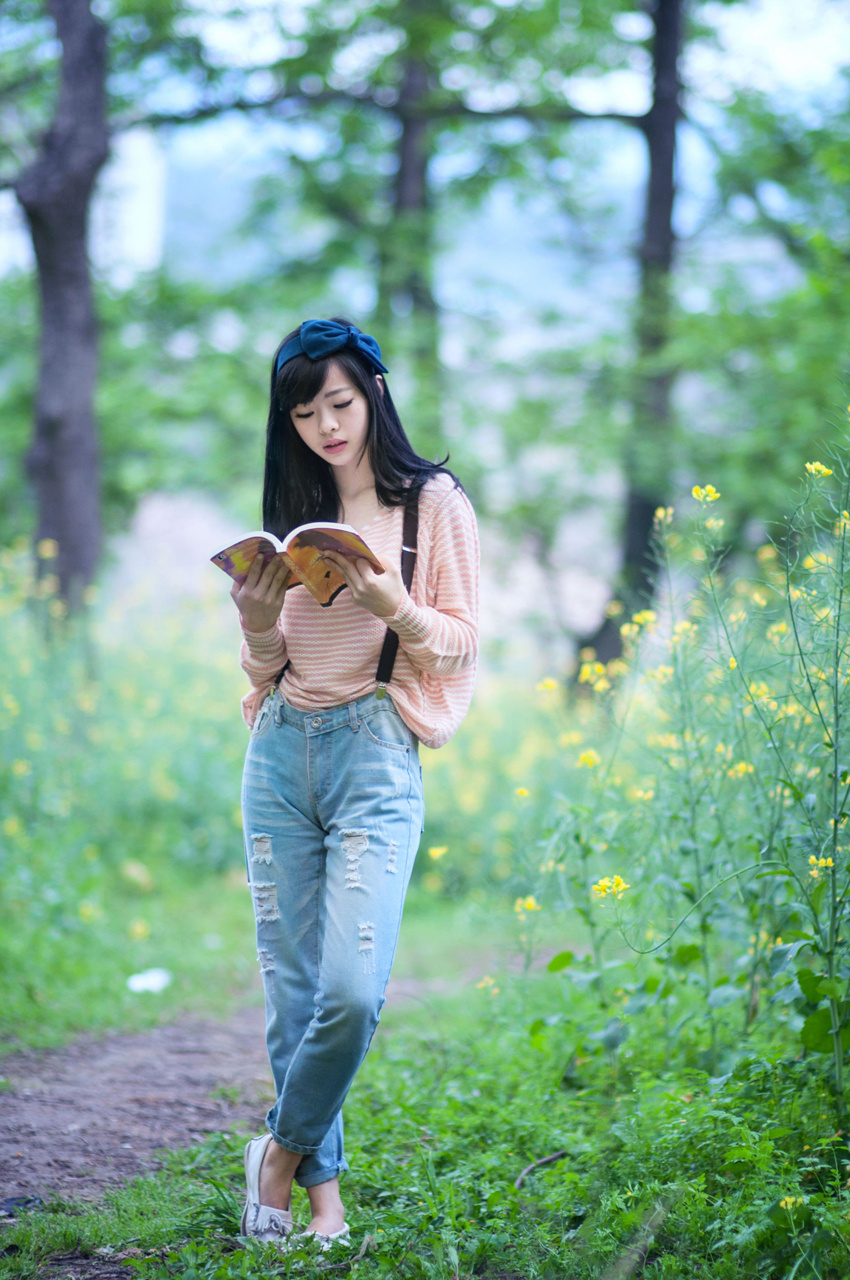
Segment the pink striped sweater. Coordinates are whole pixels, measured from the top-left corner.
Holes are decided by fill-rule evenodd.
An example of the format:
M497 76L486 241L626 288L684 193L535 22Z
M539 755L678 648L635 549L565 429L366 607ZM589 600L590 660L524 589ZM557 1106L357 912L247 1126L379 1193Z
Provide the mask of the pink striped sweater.
M461 723L471 700L478 649L479 550L476 523L472 506L450 477L440 473L428 481L420 494L418 552L411 590L391 619L382 620L354 604L349 592L344 590L329 608L322 608L302 586L287 592L279 624L264 633L243 632L241 664L254 690L243 699L243 716L250 726L275 677L288 660L289 666L280 683L282 696L298 709L328 708L363 697L376 690L375 674L387 625L399 634L399 648L388 690L405 722L425 745L436 749L446 743ZM403 508L384 508L361 532L379 557L399 563L402 541Z

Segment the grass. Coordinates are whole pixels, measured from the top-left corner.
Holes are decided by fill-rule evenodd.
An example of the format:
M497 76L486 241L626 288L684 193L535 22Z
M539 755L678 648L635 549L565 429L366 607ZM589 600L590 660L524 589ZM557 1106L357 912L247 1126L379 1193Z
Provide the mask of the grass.
M692 1035L689 1065L665 1071L659 1011L629 1018L615 992L604 1009L593 986L536 968L526 973L494 970L493 982L481 986L468 974L433 995L386 1009L379 1034L345 1106L350 1172L344 1182L353 1247L330 1258L334 1271L368 1277L520 1277L537 1280L602 1278L635 1241L646 1246L643 1276L730 1280L791 1275L846 1276L850 1201L840 1160L849 1154L829 1127L822 1074L812 1065L755 1040L728 1080L712 1085L699 1064L699 1037ZM243 1135L217 1134L190 1151L165 1153L163 1169L108 1195L97 1209L61 1203L23 1217L3 1233L2 1280L35 1280L52 1256L136 1250L132 1265L148 1280L253 1280L276 1274L318 1275L329 1263L305 1250L283 1259L271 1249L237 1246ZM402 960L426 980L452 974L481 926L476 910L456 904L440 911L414 901ZM613 1006L630 1034L612 1049L603 1035ZM518 1191L514 1182L527 1165L559 1150L569 1155L533 1172ZM304 1215L304 1194L298 1190L294 1209ZM648 1219L655 1224L652 1242L645 1238Z

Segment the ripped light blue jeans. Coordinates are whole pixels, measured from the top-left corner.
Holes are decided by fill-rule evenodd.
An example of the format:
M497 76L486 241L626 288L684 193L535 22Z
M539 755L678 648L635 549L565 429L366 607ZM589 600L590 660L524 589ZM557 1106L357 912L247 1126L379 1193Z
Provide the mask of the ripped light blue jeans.
M257 928L258 957L265 987L267 1044L277 1098L267 1117L267 1126L278 1144L303 1156L295 1178L305 1188L329 1180L345 1169L341 1107L377 1026L397 942L405 894L421 832L424 812L417 740L389 699L370 696L352 703L306 713L291 707L276 690L263 704L253 730L245 765L242 802L248 870Z

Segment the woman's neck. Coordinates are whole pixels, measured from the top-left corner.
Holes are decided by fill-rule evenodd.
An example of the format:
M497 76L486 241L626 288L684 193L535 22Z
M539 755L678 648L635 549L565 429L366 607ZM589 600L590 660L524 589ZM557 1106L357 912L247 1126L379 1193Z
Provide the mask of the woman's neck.
M363 458L355 469L341 468L336 469L333 476L337 489L343 522L355 525L364 524L378 512L380 506L376 492L374 475L367 459Z

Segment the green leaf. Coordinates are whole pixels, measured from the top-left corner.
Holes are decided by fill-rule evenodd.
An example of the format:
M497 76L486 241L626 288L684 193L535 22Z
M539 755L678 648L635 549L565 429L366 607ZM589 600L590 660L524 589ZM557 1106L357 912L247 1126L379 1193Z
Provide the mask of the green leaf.
M590 1034L587 1038L599 1042L602 1046L611 1051L615 1050L623 1043L630 1033L629 1027L617 1018L611 1018L604 1028L599 1031Z
M831 979L827 977L822 980L819 984L819 992L822 998L841 1000L844 994L844 984L840 983L835 979Z
M772 977L776 977L785 970L801 949L808 945L807 940L799 940L792 943L784 944L773 948L769 958L769 972Z
M570 950L565 950L555 955L550 961L547 966L548 972L558 972L570 966L574 960L574 955Z
M742 997L744 990L729 983L725 983L716 987L709 993L707 1001L709 1007L715 1009L726 1007Z
M680 945L673 954L672 959L672 963L679 967L686 967L701 959L702 955L702 949L696 944L693 943Z
M731 1162L752 1161L754 1157L754 1153L752 1149L746 1146L740 1145L728 1149L723 1156L725 1162Z
M832 1023L831 1012L830 1008L822 1008L809 1016L805 1021L800 1033L800 1039L805 1048L815 1053L829 1053L833 1051L834 1045L831 1029ZM850 1025L845 1024L841 1029L840 1039L842 1050L850 1049Z
M804 797L802 791L792 782L785 778L779 777L777 780L784 786L790 790L793 796L798 802L802 802Z
M820 983L824 975L814 973L810 968L801 967L796 974L799 985L806 999L813 1004L819 1003L820 997Z
M813 915L817 916L824 897L829 887L829 881L825 879L817 884L812 894L811 903L811 910Z

